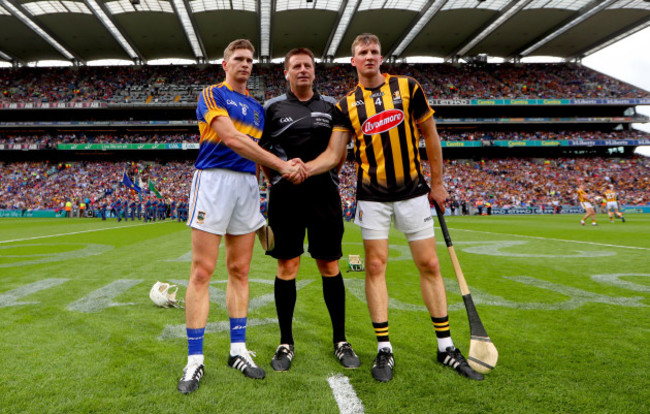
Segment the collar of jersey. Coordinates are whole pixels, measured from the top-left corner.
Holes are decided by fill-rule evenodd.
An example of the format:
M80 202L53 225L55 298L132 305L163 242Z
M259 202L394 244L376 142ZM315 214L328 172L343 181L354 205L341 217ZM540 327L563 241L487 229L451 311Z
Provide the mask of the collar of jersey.
M231 91L236 93L240 93L234 90L231 85L230 85L224 80L221 84L228 88ZM250 96L248 88L247 90L246 88L245 93L246 91L245 96Z
M297 97L292 91L290 87L288 88L287 89L287 96L294 100L301 102L305 102L306 103L316 99L320 99L320 95L318 91L314 88L312 88L314 94L313 95L310 99L306 101L302 101L299 99Z
M382 73L382 75L384 78L384 83L376 87L372 88L368 88L364 87L359 81L359 87L360 87L364 90L375 90L379 89L385 85L388 81L388 79L391 75L387 73Z

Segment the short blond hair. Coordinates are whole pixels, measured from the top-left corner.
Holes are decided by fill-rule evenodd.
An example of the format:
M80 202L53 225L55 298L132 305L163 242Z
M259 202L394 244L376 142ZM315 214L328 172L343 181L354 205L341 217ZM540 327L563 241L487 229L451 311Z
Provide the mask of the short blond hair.
M229 43L229 45L225 48L223 57L224 61L228 61L230 57L234 52L235 50L240 49L245 49L250 50L254 55L255 49L252 43L247 39L237 39Z
M364 33L357 35L351 46L351 50L352 56L354 56L356 47L361 44L366 45L372 44L374 43L378 45L381 50L381 45L379 39L376 35L369 33Z

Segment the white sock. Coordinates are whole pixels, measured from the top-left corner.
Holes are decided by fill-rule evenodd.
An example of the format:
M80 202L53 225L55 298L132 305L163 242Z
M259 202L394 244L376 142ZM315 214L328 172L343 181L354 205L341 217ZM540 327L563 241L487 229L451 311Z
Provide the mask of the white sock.
M454 347L454 344L451 338L452 337L446 337L444 338L437 338L438 346L438 350L441 352L445 352L448 347Z
M204 364L204 355L202 354L197 354L193 355L189 355L188 358L188 365L200 365Z
M230 355L233 356L240 355L244 354L247 350L245 342L238 342L236 343L231 343L230 346Z
M391 353L392 353L392 346L390 342L378 342L378 351L384 348L389 348Z

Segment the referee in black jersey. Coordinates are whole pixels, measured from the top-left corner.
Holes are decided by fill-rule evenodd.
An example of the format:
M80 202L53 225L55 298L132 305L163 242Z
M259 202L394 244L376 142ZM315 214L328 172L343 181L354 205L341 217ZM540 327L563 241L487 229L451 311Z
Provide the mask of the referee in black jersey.
M334 354L345 368L356 368L361 364L359 359L346 339L345 330L345 288L338 262L342 255L341 243L343 232L342 208L338 188L338 172L346 158L342 157L337 167L324 174L313 176L297 185L285 179L275 171L262 167L271 184L268 208L269 224L275 233L275 248L267 253L278 260L278 268L274 286L275 301L281 335L280 343L271 361L272 368L277 371L289 371L294 354L294 340L292 330L292 322L296 299L296 277L298 273L305 235L307 233L310 254L315 260L322 277L324 299L330 315L333 331ZM265 106L265 126L260 145L285 160L299 158L306 162L314 159L327 148L333 125L334 99L321 95L314 89L315 69L314 55L308 48L295 48L287 53L284 63L284 73L290 87L286 93L267 102Z

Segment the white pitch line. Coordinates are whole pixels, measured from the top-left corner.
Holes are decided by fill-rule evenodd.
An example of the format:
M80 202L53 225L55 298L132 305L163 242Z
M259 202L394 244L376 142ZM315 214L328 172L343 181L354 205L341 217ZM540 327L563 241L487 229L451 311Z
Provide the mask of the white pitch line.
M335 375L328 377L328 382L338 406L341 414L364 414L364 406L362 401L358 398L354 389L351 385L347 377L339 373Z
M94 232L127 228L147 225L158 224L166 223L168 221L158 221L160 222L146 223L142 223L117 227L94 229L80 231L67 233L62 233L58 234L37 236L19 239L8 240L4 240L0 241L0 244L6 243L19 242L47 238L63 236L74 235L85 233Z
M593 242L561 239L536 236L523 235L508 233L502 233L483 231L463 229L456 228L450 230L461 231L490 234L495 235L512 236L535 239L557 241L562 242L583 244L599 246L612 247L618 248L650 251L650 248L639 247L635 246L628 246Z

